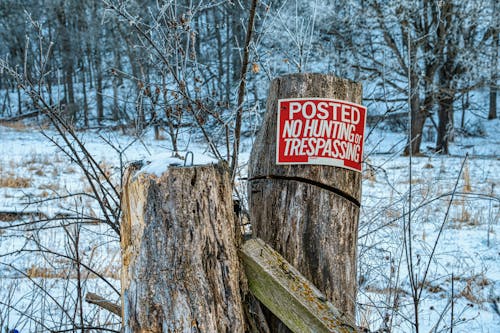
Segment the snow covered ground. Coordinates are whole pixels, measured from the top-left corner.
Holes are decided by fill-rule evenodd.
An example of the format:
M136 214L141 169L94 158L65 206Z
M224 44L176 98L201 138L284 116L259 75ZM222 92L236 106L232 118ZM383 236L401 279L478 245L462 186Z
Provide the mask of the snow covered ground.
M414 315L405 243L411 238L413 271L421 295L419 313L421 332L446 332L453 322L454 332L500 332L500 257L499 236L500 198L499 194L500 170L500 121L481 121L486 137L457 136L451 147L452 157L432 154L412 158L410 175L410 160L400 155L405 142L403 133L395 133L383 128L373 130L366 143L361 218L359 232L359 265L358 324L374 330L390 326L394 332L410 332ZM117 302L119 298L119 237L109 227L98 223L84 223L79 229L66 218L56 223L42 220L58 216L101 216L96 202L83 194L89 191L80 170L45 137L57 137L55 132L46 129L43 136L38 128L0 126L0 212L25 212L17 215L0 214L0 329L16 328L23 332L43 331L50 327L62 327L81 322L77 313L64 313L63 308L76 309L85 292L95 292ZM149 133L140 140L113 132L81 132L87 148L118 183L119 156L105 141L113 141L115 148L126 149L122 160L155 159L169 154L169 141L154 141ZM119 319L83 302L84 322L102 325L116 330ZM198 143L188 132L181 135L181 147L194 152L194 164L206 162L208 153L203 144ZM77 251L83 263L95 271L83 270L85 284L78 286L75 265L68 257L73 257ZM243 167L248 159L252 139L243 141ZM60 198L80 191L83 195ZM47 254L46 248L60 255ZM157 169L157 161L149 166ZM42 219L35 225L29 222ZM433 143L424 142L424 147Z
M500 267L499 228L500 206L498 184L500 180L500 142L497 137L500 121L480 122L487 135L483 137L466 137L458 134L450 149L452 157L437 155L431 152L425 157L415 157L411 160L411 190L410 183L410 160L400 156L405 142L403 134L377 129L373 132L367 143L367 152L364 176L361 221L359 232L359 307L358 322L373 329L391 326L396 332L410 332L414 308L407 262L407 249L404 245L411 238L413 270L416 282L421 291L419 314L421 332L449 332L452 321L456 332L500 332L500 315L498 305L500 294ZM408 230L409 193L411 192L410 236ZM433 142L423 142L422 147L433 146Z

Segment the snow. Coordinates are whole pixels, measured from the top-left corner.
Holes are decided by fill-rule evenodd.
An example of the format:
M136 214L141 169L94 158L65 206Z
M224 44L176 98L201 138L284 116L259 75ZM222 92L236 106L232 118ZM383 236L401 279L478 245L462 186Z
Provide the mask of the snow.
M421 281L429 264L420 306L419 316L422 332L439 332L449 330L452 303L454 310L454 332L500 332L500 316L497 311L500 298L500 238L499 220L500 214L499 183L500 179L499 140L500 120L488 121L470 116L469 124L476 123L484 129L484 136L472 137L458 132L451 146L451 156L442 156L429 151L425 157L412 157L410 182L410 160L402 155L406 133L392 131L383 125L371 130L365 144L363 192L359 232L359 263L358 324L374 330L384 327L384 317L391 321L394 332L410 332L413 312L409 274L403 245L411 192L411 216L414 272ZM49 199L85 190L85 180L77 166L48 141L46 137L58 138L57 134L49 129L44 130L44 135L36 128L11 128L0 125L0 177L22 177L28 179L27 187L0 187L0 211L38 212L49 218L61 215L100 217L99 208L95 201L85 196L54 200ZM13 221L0 221L0 300L7 300L21 309L28 309L32 301L40 308L31 314L38 316L43 307L56 314L59 308L24 275L36 270L47 273L48 278L32 275L37 281L51 287L57 300L75 300L76 282L73 275L68 281L61 276L49 277L56 272L75 272L70 262L33 252L40 245L61 253L71 253L67 232L74 233L73 223L61 229L64 221L32 224L34 217L28 214ZM180 136L180 157L172 154L168 140L155 141L151 132L139 139L118 133L89 131L79 134L96 160L108 170L115 182L119 184L120 164L143 159L147 164L140 170L160 176L170 166L186 167L218 162L207 151L206 145L195 141L188 132ZM114 287L119 289L120 248L118 236L103 223L82 224L79 250L84 262L103 274ZM253 141L252 137L243 139L240 169L236 182L240 195L246 193L246 167ZM83 290L97 293L116 301L119 297L103 280L93 277L86 280ZM1 301L0 306L0 326L21 327L22 316ZM118 321L86 303L84 311L101 323ZM423 147L434 145L431 137L424 137ZM23 327L25 331L34 331L36 325L32 323ZM113 142L113 149L103 139ZM46 229L36 231L42 224ZM430 257L434 245L435 253Z
M498 160L471 156L466 163L471 181L471 188L466 190L464 174L458 175L464 158L454 157L431 156L413 159L412 174L412 210L412 235L415 273L421 281L429 261L429 273L426 280L427 285L422 292L421 316L423 320L421 324L422 331L433 331L432 327L442 315L446 318L436 331L445 330L449 324L451 295L461 319L465 319L454 331L477 331L479 326L482 332L497 332L500 327L500 318L491 308L499 295L500 279L498 262L500 253L498 232L499 208L498 191L491 185L499 183ZM358 301L363 304L360 308L366 310L376 306L383 315L376 313L369 316L370 327L381 328L383 324L380 319L385 316L384 305L392 305L398 295L398 302L407 306L400 306L400 317L412 317L409 275L405 261L403 233L408 210L409 170L408 159L389 155L370 156L370 164L383 167L376 170L374 175L364 181L360 230L360 293ZM402 333L411 331L411 326L406 322L402 321L396 325ZM458 177L458 187L450 207L450 212L446 220L446 211ZM431 251L437 241L435 255L430 259ZM438 241L437 234L443 225L443 232ZM452 275L456 280L452 291L451 281ZM386 310L392 316L390 306ZM394 290L403 291L398 294Z
M500 297L500 245L499 232L500 200L498 186L500 178L499 142L497 137L500 127L500 120L487 121L479 118L473 120L483 126L485 135L472 137L458 133L450 147L450 156L442 156L429 151L425 157L413 157L411 161L411 177L412 211L411 218L414 273L421 282L429 266L420 302L420 331L429 332L450 331L451 303L454 305L453 332L500 332L500 315L497 310ZM405 141L405 132L393 132L383 126L373 130L367 141L361 217L359 233L359 261L360 291L358 295L358 321L373 329L384 328L384 317L392 322L394 332L409 332L413 330L409 321L403 318L414 318L409 275L404 248L404 235L408 220L410 181L410 159L401 156ZM421 147L433 146L433 141L425 137ZM435 246L435 251L431 259L431 253ZM442 227L442 234L437 238Z
M181 167L180 166L186 167L200 165L212 164L216 164L218 160L206 154L200 153L195 155L192 151L188 151L183 158L179 157L171 156L170 154L164 153L158 154L145 161L145 166L141 168L141 173L153 174L159 177L171 166Z

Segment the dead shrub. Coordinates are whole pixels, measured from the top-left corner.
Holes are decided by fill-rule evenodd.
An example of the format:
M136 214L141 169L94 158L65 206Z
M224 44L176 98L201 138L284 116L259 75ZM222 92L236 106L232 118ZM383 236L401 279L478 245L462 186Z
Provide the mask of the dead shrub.
M19 120L20 121L4 121L0 122L1 125L15 130L22 131L26 131L30 129L24 122Z
M49 190L53 192L55 192L60 189L59 184L55 183L51 183L47 184L40 184L42 185L38 186L38 189L43 190Z
M31 179L23 177L10 175L4 175L0 176L0 187L17 188L26 188L31 187L32 183Z

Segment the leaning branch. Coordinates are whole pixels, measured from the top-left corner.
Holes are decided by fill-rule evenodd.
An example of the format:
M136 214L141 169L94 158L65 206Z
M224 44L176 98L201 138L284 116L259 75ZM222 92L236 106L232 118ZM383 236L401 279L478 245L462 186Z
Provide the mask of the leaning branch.
M118 305L108 300L107 300L103 297L93 293L89 292L88 292L85 297L85 301L88 303L96 305L120 317L122 316L121 313L121 306Z

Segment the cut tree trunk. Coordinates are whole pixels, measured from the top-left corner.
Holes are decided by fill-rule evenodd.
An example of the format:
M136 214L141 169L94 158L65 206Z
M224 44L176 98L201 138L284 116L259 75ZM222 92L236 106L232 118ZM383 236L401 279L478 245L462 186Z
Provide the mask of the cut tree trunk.
M122 268L122 312L124 332L245 332L244 313L239 289L240 266L238 257L230 181L226 168L219 165L212 165L188 167L168 167L160 176L154 174L155 170L147 167L140 169L140 164L128 168L125 176L122 201L123 217L121 226Z
M314 74L294 74L281 77L272 81L267 104L267 112L262 127L255 140L249 162L249 184L248 189L250 217L254 234L276 250L320 290L347 317L354 318L356 293L356 255L359 209L361 194L361 173L337 167L312 165L276 165L276 144L278 99L289 98L321 97L339 99L361 104L362 88L360 84L328 75ZM269 315L272 332L288 331L277 319Z

